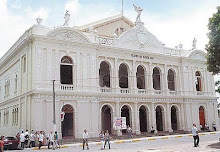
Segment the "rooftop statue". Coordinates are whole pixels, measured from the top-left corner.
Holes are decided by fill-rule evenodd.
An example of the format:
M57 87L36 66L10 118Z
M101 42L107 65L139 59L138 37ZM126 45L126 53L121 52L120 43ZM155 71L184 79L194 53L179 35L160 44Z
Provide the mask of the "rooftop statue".
M197 48L196 47L197 40L195 37L193 40L192 48L193 46L192 50L193 48L193 50Z
M69 24L70 14L68 12L70 11L66 10L65 17L64 16L65 22L63 26L69 26Z
M133 4L135 11L137 12L136 23L141 22L140 15L141 17L141 12L144 10L140 7L138 7Z

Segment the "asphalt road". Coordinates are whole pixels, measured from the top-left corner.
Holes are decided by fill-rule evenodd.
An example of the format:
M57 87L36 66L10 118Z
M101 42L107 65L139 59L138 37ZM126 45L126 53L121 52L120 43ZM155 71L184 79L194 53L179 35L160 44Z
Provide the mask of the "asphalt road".
M82 150L82 146L73 146L69 145L69 146L70 147L53 150L44 149L42 150L38 150L28 149L22 150L23 152L30 151L48 151L69 152L81 152L85 151L92 152L106 151L113 152L195 152L199 151L210 152L220 151L220 145L219 141L220 133L212 134L208 133L210 134L206 134L200 135L200 142L199 147L194 147L193 142L193 137L188 136L170 137L157 138L154 140L149 140L124 143L112 143L111 145L111 149L109 150L110 149L101 150L101 145L94 144L90 144L89 146L89 150ZM13 150L13 152L16 151L20 151L18 150Z

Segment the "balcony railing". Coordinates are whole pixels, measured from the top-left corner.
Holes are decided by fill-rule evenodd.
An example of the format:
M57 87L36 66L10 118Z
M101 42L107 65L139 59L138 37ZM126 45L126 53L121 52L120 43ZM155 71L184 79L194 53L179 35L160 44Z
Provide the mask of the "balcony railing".
M169 94L172 95L177 95L177 92L175 91L169 91Z
M161 95L162 95L162 90L154 90L154 94Z
M138 89L138 94L147 94L147 90L143 89Z
M125 94L129 94L130 92L130 90L126 88L127 89L122 89L121 87L120 92L120 93Z
M100 92L105 93L113 92L111 90L111 88L103 87L102 87L100 88Z
M59 87L61 87L61 90L74 90L74 86L72 85L65 85L63 84Z
M203 92L201 91L197 91L197 95L203 95Z

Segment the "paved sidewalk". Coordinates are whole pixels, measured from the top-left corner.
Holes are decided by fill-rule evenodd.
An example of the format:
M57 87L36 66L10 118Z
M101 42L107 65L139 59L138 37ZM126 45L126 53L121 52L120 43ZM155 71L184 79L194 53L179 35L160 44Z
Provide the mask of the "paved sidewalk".
M192 139L192 134L183 134L179 135L174 135L162 136L148 137L138 138L126 140L119 140L111 141L111 144L115 144L132 143L136 143L146 141L153 141L162 140L164 141L168 139L178 139L184 137L191 137ZM178 144L178 146L175 150L175 145L172 145L172 147L168 146L163 147L163 151L167 151L166 150L170 151L171 147L174 151L181 151L184 149L182 148L186 146L183 142L183 146L180 145L182 144ZM202 151L207 150L207 147L208 145L213 143L214 142L209 142L207 141L197 148L197 150ZM70 144L62 145L61 148L76 147L82 147L82 143L77 143L75 144ZM211 132L199 133L200 136L211 135L215 135L219 134L220 136L220 131L215 131L217 132ZM100 145L102 144L99 142L89 142L90 147L91 146L95 146ZM192 145L192 152L196 149L193 146ZM47 146L43 146L42 149L47 149ZM33 150L38 150L38 148L33 148ZM189 146L189 149L186 149L190 151L191 151ZM210 150L214 151L214 150L210 148ZM153 149L154 152L155 152L156 149ZM148 152L150 150L149 148ZM160 146L159 144L158 146ZM134 150L133 148L132 150ZM220 151L219 149L218 151Z

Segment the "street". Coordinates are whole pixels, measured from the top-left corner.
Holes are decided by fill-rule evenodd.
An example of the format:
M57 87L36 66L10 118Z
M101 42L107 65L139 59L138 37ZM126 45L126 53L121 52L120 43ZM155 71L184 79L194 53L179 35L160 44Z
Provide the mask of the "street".
M220 146L217 146L219 149L213 148L212 149L209 145L218 143L219 139L220 133L207 133L205 134L200 134L200 142L199 147L194 147L193 142L193 137L186 135L169 136L150 138L143 140L145 141L140 141L135 139L134 138L132 142L128 142L122 143L124 142L112 143L111 145L111 149L101 150L101 145L98 145L93 143L89 145L90 150L83 150L86 151L94 152L101 151L122 152L174 152L185 152L192 151L190 152L203 151L209 151L211 152L220 151L220 150ZM54 150L50 150L44 149L39 151L47 151L72 152L76 152L83 151L81 146L68 145L68 147ZM26 149L25 148L24 152L29 151L38 151L40 150ZM18 151L20 150L14 150L15 151L13 152Z

